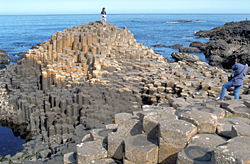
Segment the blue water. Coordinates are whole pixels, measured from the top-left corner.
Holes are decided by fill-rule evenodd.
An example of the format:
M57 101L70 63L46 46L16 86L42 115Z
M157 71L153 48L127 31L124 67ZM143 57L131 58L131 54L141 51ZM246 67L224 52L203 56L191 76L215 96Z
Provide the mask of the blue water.
M14 155L18 152L22 150L25 147L21 146L26 142L19 137L21 136L15 137L14 135L11 129L10 129L0 126L0 155L4 157L5 156L9 154Z
M209 30L215 27L224 25L225 23L233 21L240 21L250 18L250 14L115 14L111 15L107 15L107 21L112 24L116 25L120 28L126 27L133 33L136 40L154 50L158 53L171 60L171 52L177 52L178 50L167 48L153 48L153 45L159 44L169 46L177 44L181 44L188 47L192 41L208 42L208 39L195 37L194 33L200 30ZM66 28L88 23L92 21L100 20L100 14L93 14L91 15L39 15L27 16L23 15L17 16L10 16L0 15L0 49L5 50L11 57L12 60L16 54L20 52L27 52L31 47L50 39L51 35L58 31L62 31ZM6 135L8 145L12 140L15 144L15 138L7 128L0 128L0 136ZM190 20L190 23L170 23L177 20ZM3 145L5 142L0 142L0 154L6 152ZM203 53L195 54L204 60L206 60ZM11 147L7 148L11 150ZM13 150L14 152L18 150ZM195 21L200 20L202 21Z

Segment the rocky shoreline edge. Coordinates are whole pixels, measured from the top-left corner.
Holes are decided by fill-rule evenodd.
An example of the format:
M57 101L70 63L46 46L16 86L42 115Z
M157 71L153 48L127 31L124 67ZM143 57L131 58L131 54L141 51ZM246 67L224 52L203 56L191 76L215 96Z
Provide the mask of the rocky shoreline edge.
M155 45L152 47L161 47L177 49L179 50L179 52L175 52L171 54L172 58L178 61L186 61L191 62L200 61L201 59L193 55L190 55L190 53L203 53L211 66L215 66L222 67L226 69L230 69L234 63L235 58L240 54L245 54L248 64L250 64L250 58L248 54L250 53L250 21L242 21L238 22L230 22L225 24L225 25L214 28L215 29L205 31L201 30L195 33L195 36L206 38L208 38L211 40L209 42L205 43L194 41L188 46L179 45L179 44L171 46L161 45Z
M0 71L1 100L0 117L1 122L6 121L16 124L25 124L33 139L25 144L25 149L14 156L6 156L4 163L99 163L123 163L127 164L140 163L186 163L201 162L212 163L249 162L249 151L248 146L250 142L249 134L250 122L249 96L250 74L246 75L244 85L240 91L241 95L241 100L233 100L233 90L229 90L224 102L212 100L219 95L222 84L227 81L227 77L230 73L216 67L212 67L201 61L192 63L179 61L171 64L162 56L135 40L133 34L125 27L121 29L108 23L104 28L99 22L91 22L87 24L66 29L62 32L57 32L47 41L27 52L22 60L15 65L8 65L5 69Z

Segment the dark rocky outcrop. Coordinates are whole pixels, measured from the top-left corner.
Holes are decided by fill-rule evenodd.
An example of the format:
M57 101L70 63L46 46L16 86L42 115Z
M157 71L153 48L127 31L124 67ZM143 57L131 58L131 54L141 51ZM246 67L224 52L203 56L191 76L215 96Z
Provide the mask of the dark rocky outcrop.
M154 45L151 47L169 47L165 45L157 44L159 45Z
M205 51L205 50L207 46L208 45L201 42L195 41L191 43L190 43L189 47L195 47L199 49L201 50L199 51Z
M187 20L178 20L176 21L171 21L171 23L186 23L191 22L193 21Z
M169 46L168 47L168 48L179 49L184 46L180 44L175 44L177 45Z
M14 56L19 56L19 58L11 60L13 61L11 62L16 62L22 60L24 57L25 59L25 56L26 52L20 52Z
M212 40L217 40L221 39L226 41L228 43L233 43L243 45L249 44L250 42L250 21L242 21L238 22L232 22L226 23L224 26L220 26L215 28L211 30L205 31L199 31L194 35L206 38L210 38Z
M192 55L185 53L178 53L174 52L171 54L172 58L176 59L176 61L182 61L193 62L191 63L199 61L204 61L197 56L193 55Z
M9 64L10 60L9 61L9 56L4 50L0 49L0 69L4 68L5 66L5 65Z
M212 40L215 40L215 42L209 42L205 48L205 56L210 60L209 63L210 64L214 66L221 66L221 65L225 68L231 68L234 63L234 61L235 57L243 53L245 54L249 54L250 53L250 49L248 45L250 44L250 21L243 21L239 22L233 22L227 23L223 26L217 27L211 30L207 31L199 31L194 35L202 37L209 38ZM248 65L249 63L250 65L249 55L246 55Z
M179 52L192 53L201 53L201 50L199 48L193 47L180 47L179 50Z

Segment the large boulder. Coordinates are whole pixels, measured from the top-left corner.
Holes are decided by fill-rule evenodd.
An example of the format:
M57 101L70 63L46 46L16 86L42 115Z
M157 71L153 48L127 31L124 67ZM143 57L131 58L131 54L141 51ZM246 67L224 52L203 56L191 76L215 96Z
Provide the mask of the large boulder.
M215 42L208 45L204 54L205 54L206 57L210 57L212 55L218 55L223 58L225 58L233 54L234 51L238 50L241 46L236 44L229 44L224 40L223 40L219 39L221 40L216 40Z
M9 64L10 61L9 56L4 50L0 49L0 64Z
M180 47L179 50L179 52L194 53L201 53L201 50L199 48L193 47Z
M189 47L195 47L201 50L201 51L205 51L205 49L207 45L201 42L195 41L191 43L190 43Z
M204 61L197 56L193 55L192 55L185 53L178 53L174 52L171 54L172 58L176 59L178 61L184 61L191 62Z

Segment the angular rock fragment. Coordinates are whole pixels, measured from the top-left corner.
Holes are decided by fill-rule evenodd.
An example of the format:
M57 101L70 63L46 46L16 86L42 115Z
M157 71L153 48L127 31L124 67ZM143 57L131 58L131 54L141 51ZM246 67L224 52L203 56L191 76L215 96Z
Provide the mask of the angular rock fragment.
M177 154L182 150L183 150L187 143L191 138L191 137L197 133L197 127L196 127L192 124L183 120L165 120L160 123L159 148L159 163L175 163L177 159Z
M87 163L91 163L92 161L104 158L107 158L107 150L104 148L102 143L97 141L90 141L88 142L82 143L77 145L77 164Z
M125 156L128 161L131 161L137 163L158 163L158 145L154 141L148 140L147 136L145 135L138 135L136 136L128 137L125 141Z

